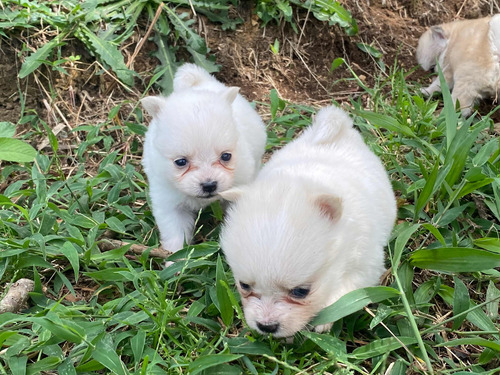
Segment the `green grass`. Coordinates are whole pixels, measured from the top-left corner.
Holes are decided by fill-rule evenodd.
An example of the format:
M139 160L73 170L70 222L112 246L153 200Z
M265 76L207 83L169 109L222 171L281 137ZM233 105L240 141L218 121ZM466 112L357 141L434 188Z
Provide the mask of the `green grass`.
M500 243L498 236L497 180L500 150L496 137L489 132L492 123L489 118L462 120L447 106L438 114L436 100L425 101L405 81L405 73L395 69L389 78L366 90L374 101L370 110L356 100L351 103L355 121L371 146L386 164L398 196L399 220L388 248L388 265L392 269L387 285L354 292L316 318L316 324L335 320L331 333L300 332L291 343L255 334L245 326L229 269L224 262L217 243L218 210L205 210L197 224L205 241L175 255L180 261L164 270L160 260L128 253L128 246L107 252L100 251L98 244L103 237L118 237L124 241L157 246L158 235L147 199L147 185L139 164L144 120L132 114L127 128L110 122L73 129L82 141L72 152L76 167L69 176L66 170L67 152L58 150L58 137L52 137L52 150L38 154L33 164L4 164L1 180L9 183L0 197L0 271L2 286L23 276L36 280L28 309L17 314L5 313L0 316L0 373L16 375L55 371L67 374L112 373L116 374L245 373L383 373L390 365L394 374L425 367L426 361L439 373L495 373L500 349L498 330L499 273ZM308 123L312 109L280 100L273 90L268 109L271 114L269 145L275 147L287 142ZM126 160L120 146L126 141L132 144ZM48 130L34 117L35 134ZM92 159L99 168L87 170ZM479 213L478 201L486 212Z
M50 139L50 147L38 153L33 162L0 162L0 284L6 291L11 283L23 277L33 279L36 285L25 310L0 315L0 374L297 374L336 373L340 374L421 373L459 374L464 373L495 374L500 368L500 325L498 316L500 271L500 178L500 146L489 114L465 120L455 113L448 90L441 98L423 99L416 84L408 81L408 73L394 67L369 87L353 74L365 95L346 104L364 138L385 163L398 198L398 221L387 249L388 276L384 286L355 291L320 313L312 323L335 322L330 333L299 332L290 342L259 335L246 327L232 277L217 243L221 214L218 204L201 213L197 225L199 243L172 256L178 262L164 270L161 259L131 253L127 246L105 252L98 245L107 238L156 247L159 239L147 196L147 185L140 163L145 123L141 111L124 100L116 104L106 121L79 126L67 135L54 135L49 125L28 107L17 125L28 129L21 138L25 143L41 137ZM270 114L268 150L285 145L308 124L316 109L287 102L271 91L268 103L263 103L263 113ZM6 139L12 137L11 125L2 125ZM150 80L159 81L160 73Z

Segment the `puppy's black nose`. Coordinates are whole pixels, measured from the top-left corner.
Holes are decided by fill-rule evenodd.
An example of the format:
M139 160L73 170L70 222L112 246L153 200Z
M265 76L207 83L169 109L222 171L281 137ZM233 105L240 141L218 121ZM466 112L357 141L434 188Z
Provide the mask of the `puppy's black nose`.
M203 192L208 193L213 193L217 188L217 181L208 181L210 182L201 183L201 185Z
M257 327L262 331L268 333L274 333L278 330L279 326L279 323L271 323L263 324L259 322L257 322Z

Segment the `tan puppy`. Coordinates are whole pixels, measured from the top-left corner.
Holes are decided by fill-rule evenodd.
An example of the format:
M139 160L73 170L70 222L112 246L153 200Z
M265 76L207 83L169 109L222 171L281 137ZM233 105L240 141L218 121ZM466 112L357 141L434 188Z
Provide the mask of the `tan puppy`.
M234 202L230 208L220 238L221 246L234 275L248 325L261 333L271 333L276 337L291 336L303 328L323 308L331 304L347 293L358 288L375 285L384 271L384 250L396 217L396 202L387 174L381 162L365 143L348 115L339 108L331 106L319 111L313 123L302 135L275 153L259 173L256 180L247 186L231 189L221 193L223 197ZM316 326L317 331L327 330L331 325Z
M499 60L500 56L500 14L497 15L474 20L464 20L433 26L420 37L417 50L417 60L424 70L430 70L438 62L442 70L445 79L452 92L452 98L454 102L459 101L461 110L464 116L470 115L476 98L496 97L499 86L500 70ZM421 90L424 94L428 95L441 90L438 76L430 86Z

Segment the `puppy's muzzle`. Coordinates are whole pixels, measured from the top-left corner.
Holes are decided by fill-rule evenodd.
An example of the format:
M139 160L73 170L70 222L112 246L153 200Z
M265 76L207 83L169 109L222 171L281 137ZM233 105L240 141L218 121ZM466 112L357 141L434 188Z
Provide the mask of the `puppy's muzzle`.
M210 182L205 182L200 184L201 187L203 192L206 193L210 193L208 194L215 192L217 188L217 181L208 181Z
M257 326L262 332L269 333L276 333L279 328L280 324L278 323L269 323L265 324L258 322L257 321Z

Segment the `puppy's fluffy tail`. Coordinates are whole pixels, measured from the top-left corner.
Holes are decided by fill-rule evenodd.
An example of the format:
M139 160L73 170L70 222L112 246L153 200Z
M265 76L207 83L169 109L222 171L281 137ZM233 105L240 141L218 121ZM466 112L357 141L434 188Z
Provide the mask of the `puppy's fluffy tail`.
M344 136L347 131L353 127L353 122L346 112L339 108L334 106L329 106L320 110L317 114L311 126L303 133L303 138L309 142L319 144L328 144L333 143Z
M207 71L202 68L190 63L186 63L179 68L176 72L174 78L174 90L179 90L196 86L200 85L207 82L212 82L216 79L210 75Z

